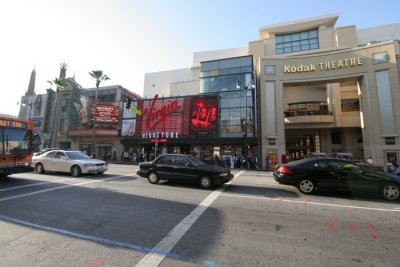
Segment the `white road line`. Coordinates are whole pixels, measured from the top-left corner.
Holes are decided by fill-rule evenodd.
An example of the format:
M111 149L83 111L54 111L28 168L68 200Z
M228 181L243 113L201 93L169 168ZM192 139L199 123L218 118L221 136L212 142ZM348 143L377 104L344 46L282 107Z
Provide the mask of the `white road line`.
M277 201L294 203L298 204L315 205L326 206L343 208L358 209L368 210L381 211L396 212L400 212L400 209L396 208L392 209L378 208L374 208L358 206L345 205L333 204L326 203L314 202L307 200L301 200L303 201L290 199L280 198L263 197L253 196L245 196L234 194L223 193L222 196L232 197L257 199L271 201Z
M235 175L233 180L230 182L225 184L216 190L211 193L187 216L166 235L152 250L152 251L145 256L135 267L149 267L158 266L162 261L190 228L204 212L217 198L226 188L236 178L241 175L245 171L242 171Z
M56 190L63 189L71 187L76 186L98 182L104 181L121 178L121 177L125 177L127 175L120 175L122 176L117 176L108 178L100 179L89 181L79 183L75 184L66 185L58 187L46 189L41 190L29 193L12 196L3 198L0 198L0 202L15 199L30 196L34 195L51 191Z
M0 192L12 190L23 188L35 186L47 184L51 183L55 183L67 180L71 180L70 177L69 179L65 179L53 181L51 181L36 183L27 185L11 187L2 189L0 189Z

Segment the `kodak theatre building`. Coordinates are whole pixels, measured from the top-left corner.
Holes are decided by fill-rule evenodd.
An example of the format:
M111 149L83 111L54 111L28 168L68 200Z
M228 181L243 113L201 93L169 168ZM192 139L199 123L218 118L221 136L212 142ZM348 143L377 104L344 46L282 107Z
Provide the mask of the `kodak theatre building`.
M260 40L249 43L249 53L254 56L259 89L260 127L259 141L263 157L268 153L279 155L288 152L291 159L297 159L313 152L324 152L328 154L337 152L350 153L361 160L372 157L377 165L384 166L390 161L399 161L400 140L399 135L400 129L399 40L374 41L378 29L358 33L355 26L333 28L339 16L326 16L292 23L260 28ZM371 38L366 44L361 42L364 37ZM390 37L390 25L386 29Z
M248 48L195 53L193 65L190 69L145 75L145 94L149 94L149 102L157 90L159 95L182 96L185 91L189 95L216 94L216 120L213 121L215 132L208 132L203 136L197 133L183 122L182 133L175 140L176 145L190 138L188 150L192 151L195 145L202 154L203 146L210 145L207 155L236 153L241 155L245 151L263 160L267 154L278 164L282 154L287 152L291 159L299 159L314 153L321 153L343 155L352 155L357 159L367 160L371 156L376 165L386 168L387 163L400 160L400 119L399 52L400 24L387 25L358 30L356 26L334 27L339 17L335 14L259 28L259 40L249 42ZM187 118L191 120L197 101L188 99L179 101ZM135 134L142 142L151 136L142 131ZM179 73L186 76L177 84ZM170 90L161 92L157 85ZM166 83L168 74L172 77L170 83ZM239 80L241 88L238 92L236 84ZM256 85L253 90L250 84ZM186 82L192 76L192 81Z

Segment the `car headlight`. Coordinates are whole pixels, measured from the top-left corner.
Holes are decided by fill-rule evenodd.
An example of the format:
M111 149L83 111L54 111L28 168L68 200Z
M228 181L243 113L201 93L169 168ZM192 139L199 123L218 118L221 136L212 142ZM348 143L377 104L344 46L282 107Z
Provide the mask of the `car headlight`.
M88 163L83 165L85 166L83 167L93 167L96 165L92 163Z
M220 173L219 176L224 177L224 176L228 176L228 173Z

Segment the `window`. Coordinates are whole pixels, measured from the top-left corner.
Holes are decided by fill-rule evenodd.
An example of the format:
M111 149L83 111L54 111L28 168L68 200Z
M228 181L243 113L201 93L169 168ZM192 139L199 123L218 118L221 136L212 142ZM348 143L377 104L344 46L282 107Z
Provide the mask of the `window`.
M331 143L334 144L341 144L341 142L340 133L338 132L331 132Z
M187 166L188 164L188 162L185 157L177 156L175 156L174 165L179 166Z
M62 152L58 152L55 154L55 158L59 158L67 156Z
M373 64L377 64L388 63L389 61L389 57L387 52L380 52L382 53L377 53L373 54Z
M275 39L276 43L276 54L282 54L317 49L319 48L319 43L318 32L317 28L312 30L306 31L298 33L279 35L277 35Z
M359 111L360 111L360 106L359 99L341 99L341 108L342 112Z
M172 165L172 157L170 156L165 156L161 157L158 163L160 164L171 165Z
M265 65L264 68L264 74L267 75L275 75L275 65Z

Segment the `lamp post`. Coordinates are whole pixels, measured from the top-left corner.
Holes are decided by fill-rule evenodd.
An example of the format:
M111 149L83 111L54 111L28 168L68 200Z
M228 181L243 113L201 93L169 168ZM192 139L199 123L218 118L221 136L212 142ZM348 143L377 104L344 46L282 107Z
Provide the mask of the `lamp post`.
M249 167L248 162L248 156L247 137L248 126L247 105L247 90L251 90L255 88L255 83L254 85L253 81L250 82L246 85L241 82L242 81L237 81L236 86L237 89L239 89L242 87L243 87L245 94L245 120L244 124L245 128L244 138L245 146L245 164L246 162L245 168L247 168Z

